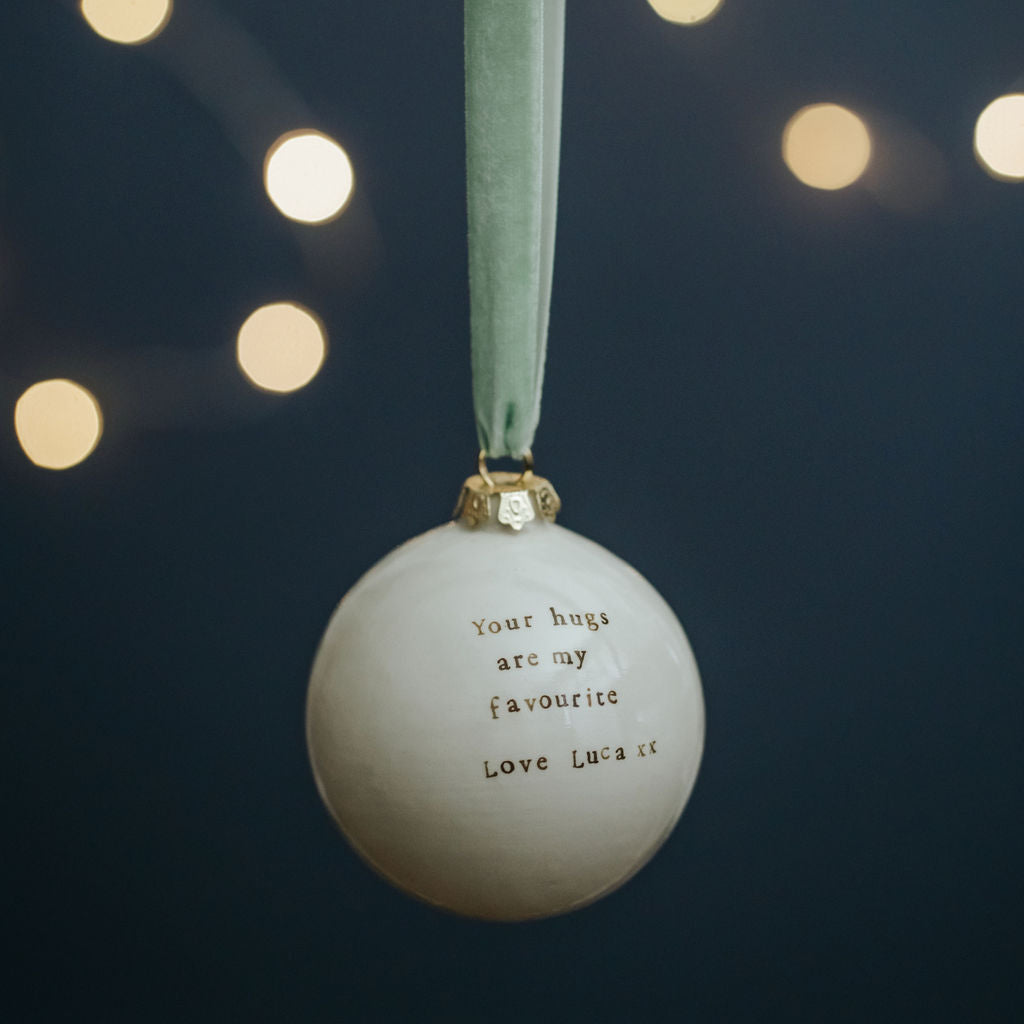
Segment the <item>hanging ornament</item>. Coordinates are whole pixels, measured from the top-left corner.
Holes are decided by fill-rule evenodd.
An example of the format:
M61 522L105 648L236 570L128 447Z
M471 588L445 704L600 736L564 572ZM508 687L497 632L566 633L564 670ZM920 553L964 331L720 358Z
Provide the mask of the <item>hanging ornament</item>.
M616 889L645 864L670 834L693 788L704 745L704 705L697 668L684 632L667 604L643 577L607 550L555 523L561 505L552 483L534 474L530 447L539 415L554 239L564 0L466 0L467 132L474 398L481 446L477 473L464 483L453 520L402 545L372 568L345 596L329 624L314 662L307 706L307 735L313 771L323 799L354 849L387 880L428 903L471 917L498 920L536 919L581 907ZM522 472L488 472L487 455L523 457Z

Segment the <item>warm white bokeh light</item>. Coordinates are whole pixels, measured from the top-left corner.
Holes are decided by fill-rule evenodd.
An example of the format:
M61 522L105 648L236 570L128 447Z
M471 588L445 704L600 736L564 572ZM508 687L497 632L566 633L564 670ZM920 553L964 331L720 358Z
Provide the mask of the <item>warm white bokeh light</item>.
M871 140L864 122L853 112L836 104L822 103L801 108L789 121L783 133L782 148L784 162L800 181L812 187L825 190L837 190L852 184L864 173L871 155Z
M976 123L974 139L975 153L982 166L993 176L1002 180L1015 181L1024 180L1024 94L1008 94L998 98L988 105L980 115Z
M237 339L237 357L239 365L252 383L265 390L280 392L294 391L308 383L320 369L326 352L325 334L320 322L310 311L294 303L283 302L261 306L246 319L239 331Z
M68 468L84 460L96 447L102 431L102 416L98 402L87 389L67 379L50 379L33 384L21 395L15 406L14 421L17 438L27 457L39 467L58 470Z
M283 135L270 147L264 165L265 188L271 200L286 217L305 223L323 223L338 215L347 202L353 190L354 176L349 158L338 143L324 134L311 130L303 130Z
M700 23L709 19L721 7L723 0L648 0L649 4L659 16L666 20L674 23L691 25Z
M80 9L83 16L93 30L99 35L111 41L126 44L137 44L149 41L164 29L172 13L172 0L81 0Z

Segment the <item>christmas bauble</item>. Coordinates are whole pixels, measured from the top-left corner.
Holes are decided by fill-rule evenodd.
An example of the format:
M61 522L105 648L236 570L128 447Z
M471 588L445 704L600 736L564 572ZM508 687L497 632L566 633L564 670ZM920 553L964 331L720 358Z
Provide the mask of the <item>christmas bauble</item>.
M694 784L703 748L704 706L698 672L686 635L668 605L642 576L606 549L552 522L558 497L542 477L484 473L467 481L456 520L409 541L378 562L346 595L330 621L315 660L308 697L306 734L319 793L352 846L379 874L421 900L466 916L497 920L521 920L558 914L586 905L620 886L650 859L675 826Z

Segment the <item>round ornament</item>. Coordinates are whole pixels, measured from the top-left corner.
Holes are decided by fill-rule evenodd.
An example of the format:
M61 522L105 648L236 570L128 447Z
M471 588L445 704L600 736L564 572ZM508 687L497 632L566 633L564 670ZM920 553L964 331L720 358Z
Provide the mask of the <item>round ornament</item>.
M526 472L488 474L481 464L481 474L466 481L454 520L400 546L365 574L344 598L330 621L314 662L307 706L307 739L319 793L352 846L383 877L423 901L470 917L512 921L556 915L588 904L623 884L653 856L675 826L694 784L703 749L705 716L699 675L687 638L668 605L638 572L600 546L554 523L559 501L549 482Z

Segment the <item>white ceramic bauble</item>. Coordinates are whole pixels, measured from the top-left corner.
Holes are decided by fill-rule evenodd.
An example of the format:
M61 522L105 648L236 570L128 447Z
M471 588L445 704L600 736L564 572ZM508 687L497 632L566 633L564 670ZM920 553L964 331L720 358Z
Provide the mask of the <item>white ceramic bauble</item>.
M670 834L692 790L703 750L705 716L698 670L684 632L668 605L641 575L602 547L539 516L519 531L489 521L475 527L456 520L405 543L373 567L346 595L330 621L315 660L308 697L307 735L313 770L322 797L355 850L387 880L426 902L474 918L517 921L557 914L586 905L620 886L645 864Z

